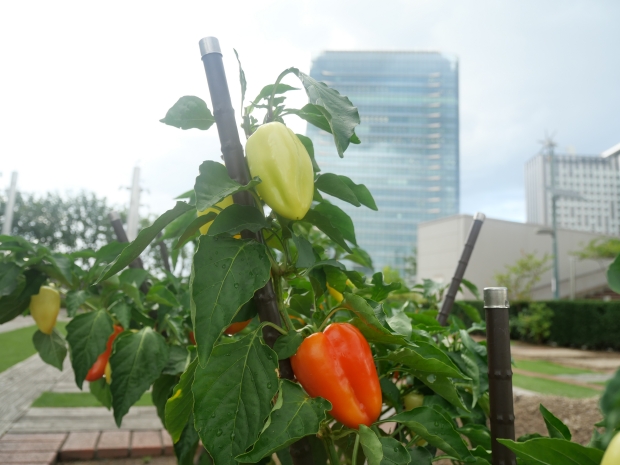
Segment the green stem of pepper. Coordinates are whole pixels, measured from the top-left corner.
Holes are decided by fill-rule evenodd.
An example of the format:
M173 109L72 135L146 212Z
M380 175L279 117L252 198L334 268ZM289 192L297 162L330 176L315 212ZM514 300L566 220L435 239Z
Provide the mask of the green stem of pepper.
M357 460L359 444L360 439L359 434L356 434L355 442L354 444L352 458L352 465L357 465Z
M330 462L331 465L339 465L339 458L335 448L335 446L331 437L327 436L323 438L323 440L327 450Z

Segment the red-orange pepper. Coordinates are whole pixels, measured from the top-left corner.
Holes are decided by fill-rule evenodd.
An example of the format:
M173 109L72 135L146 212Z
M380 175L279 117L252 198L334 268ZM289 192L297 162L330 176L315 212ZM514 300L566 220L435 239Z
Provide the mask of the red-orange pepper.
M251 319L246 321L233 323L227 327L224 333L228 335L233 335L239 332L249 325ZM191 344L196 345L195 335L193 331L190 331L188 337Z
M315 333L304 340L291 360L293 370L297 379L311 397L322 397L330 401L332 405L331 415L346 426L357 429L362 424L369 426L379 417L382 405L382 394L370 346L360 331L349 323L335 323L330 325L321 333Z
M102 378L105 372L106 366L110 357L114 340L120 333L124 331L123 327L119 325L114 325L114 332L110 336L107 341L106 350L101 354L99 356L87 374L85 379L90 382L91 381L95 381Z

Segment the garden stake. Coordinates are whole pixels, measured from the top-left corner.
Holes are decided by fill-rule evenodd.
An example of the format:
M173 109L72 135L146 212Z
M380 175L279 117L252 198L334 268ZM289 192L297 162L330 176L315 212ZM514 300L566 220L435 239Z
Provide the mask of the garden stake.
M455 272L445 298L442 304L441 310L437 317L438 322L443 326L445 326L452 309L453 305L471 256L474 247L485 218L483 213L478 212L474 215L474 219Z
M200 51L206 74L216 124L220 141L223 158L230 178L242 185L248 184L250 177L244 157L244 151L240 140L224 69L221 50L218 39L214 37L205 37L199 41ZM271 279L265 286L255 292L254 297L260 320L270 322L280 326L281 324L276 295ZM294 465L313 465L310 443L307 438L303 438L290 446L290 452ZM290 380L295 379L289 359L279 360L279 372L281 377ZM234 194L233 199L236 204L254 206L254 199L248 191ZM269 326L264 326L263 333L265 340L269 346L273 346L280 333ZM242 237L264 242L262 233L253 233L249 231L242 231Z
M515 440L512 378L510 344L509 315L509 304L507 294L507 288L503 287L484 288L484 304L486 316L488 361L489 394L490 400L490 421L492 444L492 465L516 465L516 459L514 454L511 450L497 442L497 438Z

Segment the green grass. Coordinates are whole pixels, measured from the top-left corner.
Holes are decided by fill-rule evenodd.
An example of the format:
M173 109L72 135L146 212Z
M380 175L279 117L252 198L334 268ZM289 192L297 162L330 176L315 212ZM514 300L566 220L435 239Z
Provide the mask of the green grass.
M573 367L568 367L555 363L544 361L520 360L515 360L515 367L518 369L550 375L562 375L585 374L597 373L592 371Z
M582 398L600 396L603 392L583 387L564 383L560 381L556 381L516 374L513 374L513 384L518 387L543 394L560 396L574 398Z
M103 405L89 392L69 393L43 392L40 397L35 400L31 406L34 407L52 408L73 407L100 407ZM136 406L153 406L151 395L150 393L145 393L135 405Z
M0 358L0 373L36 353L32 340L32 338L37 329L36 325L2 333L0 333L0 354L3 354ZM66 334L65 326L67 322L58 322L57 327L62 334Z

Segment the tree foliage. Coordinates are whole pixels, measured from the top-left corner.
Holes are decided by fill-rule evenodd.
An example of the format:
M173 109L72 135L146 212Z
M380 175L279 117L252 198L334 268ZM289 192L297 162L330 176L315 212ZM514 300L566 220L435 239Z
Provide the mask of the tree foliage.
M551 260L551 255L545 254L541 259L534 253L526 253L522 252L522 257L517 260L514 265L506 265L504 273L495 273L495 280L497 285L508 289L509 297L510 301L527 301L531 300L531 293L533 288L540 280L543 274L552 267L548 264Z

